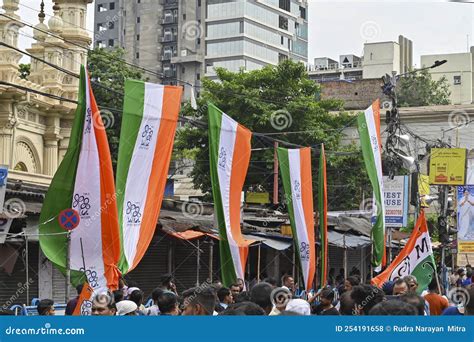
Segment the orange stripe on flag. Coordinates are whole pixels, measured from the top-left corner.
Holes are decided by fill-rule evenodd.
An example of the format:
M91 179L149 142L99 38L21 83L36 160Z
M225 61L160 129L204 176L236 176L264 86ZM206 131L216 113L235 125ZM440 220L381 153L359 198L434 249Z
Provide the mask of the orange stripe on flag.
M101 221L102 251L104 267L104 271L108 288L113 291L117 289L120 273L117 266L120 256L120 241L118 217L115 189L114 176L110 152L106 133L96 101L94 97L90 83L90 79L88 79L89 83L93 125L97 143L100 165L101 203Z
M242 268L244 271L248 253L248 246L254 241L248 241L244 239L241 233L240 219L241 209L241 193L246 176L250 160L251 150L251 146L250 142L252 134L249 130L238 124L237 129L232 162L232 172L230 182L230 193L229 206L231 231L235 242L239 245Z
M141 227L140 236L137 246L137 251L132 265L130 265L128 272L132 271L143 257L153 237L158 219L165 189L169 166L173 149L173 145L181 103L182 87L176 87L166 86L164 91L162 115L159 132L157 139L153 163L148 186L148 196L146 200Z
M92 298L94 290L93 289L87 282L84 285L78 300L75 308L72 315L75 316L81 316L82 314L82 306L85 301L90 301Z
M380 99L376 99L372 104L372 109L374 117L375 124L377 132L377 136L380 146L380 152L381 154L382 148L381 143L382 145L381 133L381 129L380 110Z
M314 225L313 200L312 185L311 160L311 148L302 148L300 152L301 180L302 180L301 192L305 220L310 248L310 257L309 272L306 286L306 290L312 289L315 271L315 248Z

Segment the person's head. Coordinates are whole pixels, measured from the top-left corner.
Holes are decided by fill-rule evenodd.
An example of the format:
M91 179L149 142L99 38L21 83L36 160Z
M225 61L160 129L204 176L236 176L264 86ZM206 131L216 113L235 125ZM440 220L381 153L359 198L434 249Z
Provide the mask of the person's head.
M407 282L402 278L398 278L394 283L393 288L393 293L391 294L395 295L395 296L404 294L408 292L409 290L409 286Z
M465 275L465 270L463 268L459 268L456 272L456 273L459 277L459 278L463 279Z
M352 290L354 286L360 285L360 279L358 276L354 275L353 276L349 276L345 281L344 283L344 287L345 291L350 291Z
M255 285L252 289L250 295L252 303L253 302L260 306L266 313L267 315L271 312L273 305L271 300L271 296L273 288L270 284L263 282Z
M467 316L474 316L474 286L471 286L471 287L467 289L468 293L467 300L464 306L465 306L465 313L463 313Z
M75 287L77 288L75 288L78 295L79 297L82 292L83 288L84 285L82 284L80 284Z
M178 300L176 294L170 291L164 291L159 297L157 303L159 309L161 314L171 315L175 316L179 315Z
M302 299L291 299L286 306L286 307L285 311L292 312L294 312L300 315L307 316L311 315L311 309L310 304L306 301Z
M183 315L202 316L212 316L216 302L216 295L214 289L211 287L202 288L196 287L187 290L183 292L184 304Z
M418 314L417 309L412 305L407 303L400 300L390 300L386 301L383 301L377 304L369 311L369 315L374 316L410 316Z
M117 314L117 316L136 316L138 307L136 303L130 300L122 300L122 301L116 304Z
M468 279L472 278L473 272L471 269L467 269L466 274L466 278Z
M273 288L277 287L277 281L276 279L271 277L268 277L264 279L263 282L269 283Z
M226 315L242 315L249 316L260 315L262 316L266 314L264 310L258 305L252 302L246 301L247 302L236 303L227 308L229 309L224 310L223 314Z
M411 305L416 308L417 312L418 315L423 316L425 313L425 302L424 298L418 295L417 293L413 292L409 292L400 296L400 300L406 303Z
M217 296L219 300L219 302L226 304L230 304L233 303L233 297L231 292L230 289L229 289L225 287L221 287L217 292Z
M123 278L121 277L120 276L118 283L118 288L119 290L124 288L126 285L126 284Z
M411 291L416 292L418 288L418 282L416 277L412 275L409 275L402 278L406 281L407 285L408 283L409 291Z
M38 315L43 316L51 316L55 315L54 302L53 300L49 299L42 299L44 300L40 300L37 306Z
M292 276L288 275L284 275L281 280L282 286L284 286L290 289L291 290L293 290L295 286L294 278Z
M238 278L236 282L236 283L239 287L240 291L238 292L242 292L243 291L245 286L244 287L245 283L244 285L244 280L240 278Z
M158 305L158 299L160 296L164 291L162 288L158 287L152 291L151 297L155 305Z
M346 291L341 295L340 299L340 303L339 312L341 315L350 316L355 314L355 303L351 296L351 292L350 291Z
M437 283L436 278L433 278L429 284L428 285L428 291L433 293L437 293L438 291L438 281Z
M238 293L236 298L232 292L233 299L235 303L247 302L250 301L250 295L248 291L245 291Z
M172 290L176 289L175 288L174 279L172 275L173 274L163 274L160 278L160 284L163 289Z
M385 300L385 296L384 292L380 289L374 286L368 285L358 285L354 286L351 292L351 298L354 300L356 313L360 315L367 315L372 308L377 304Z
M320 296L320 300L321 304L325 307L329 306L333 303L334 299L334 291L328 288L326 288L322 290Z
M115 290L117 291L113 291L113 294L115 303L117 303L123 300L124 298L124 294L122 290Z
M213 281L212 285L216 290L216 291L222 287L223 287L223 286L222 282L218 279L217 279Z
M232 294L234 299L237 298L237 297L241 291L240 292L240 288L238 284L233 284L230 286L230 290Z
M132 301L139 307L142 305L143 301L143 293L141 290L137 289L130 293L128 300Z
M117 311L116 304L115 304L113 296L107 293L103 293L105 294L98 294L93 298L92 303L92 315L101 316L113 316L115 315Z

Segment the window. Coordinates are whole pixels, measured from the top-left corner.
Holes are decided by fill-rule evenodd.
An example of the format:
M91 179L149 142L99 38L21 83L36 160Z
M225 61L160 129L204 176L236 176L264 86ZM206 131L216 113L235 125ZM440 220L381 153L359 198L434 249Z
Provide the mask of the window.
M139 52L136 52L136 59L139 59L140 55L139 56Z
M288 18L281 16L279 16L279 28L284 30L288 30Z
M301 7L299 7L300 11L300 17L304 19L308 19L306 17L306 8L304 7L299 6Z
M183 20L186 20L186 14L183 14Z
M115 25L114 26L114 22L111 21L107 23L108 29L114 29Z
M460 85L461 83L461 76L454 76L454 85Z
M109 9L111 10L114 10L115 8L115 2L111 2L109 5Z
M184 74L186 70L184 66L182 68L182 74Z
M140 17L137 17L136 22L138 23L142 22L141 21Z
M284 38L285 37L281 36L281 45L284 45Z
M140 34L137 34L136 39L138 42L140 39Z
M197 38L197 45L200 45L201 43L201 38Z
M291 8L290 7L290 0L279 0L279 8L284 10L290 12Z
M114 47L114 39L109 39L108 44L109 47Z
M102 12L107 11L107 8L103 5L105 4L98 4L97 9L98 12Z
M198 72L196 76L197 80L200 80L201 78L200 72L199 74Z

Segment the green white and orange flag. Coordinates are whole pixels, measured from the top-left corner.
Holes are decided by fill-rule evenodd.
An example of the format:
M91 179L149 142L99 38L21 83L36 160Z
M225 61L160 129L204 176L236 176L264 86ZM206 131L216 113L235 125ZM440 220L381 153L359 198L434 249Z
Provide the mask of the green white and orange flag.
M294 247L297 253L305 283L305 288L308 292L312 287L316 267L315 252L314 222L312 180L311 165L311 148L292 149L278 148L277 152L280 168L293 235Z
M245 240L241 233L241 195L249 164L251 152L251 141L252 133L246 128L238 123L209 102L208 107L210 169L214 207L215 222L219 231L220 241L220 255L222 279L225 286L229 286L238 279L244 280L246 262L248 254L248 247L253 241Z
M81 70L78 103L67 152L52 181L44 202L40 218L40 244L44 254L64 273L67 265L67 236L59 225L58 216L63 209L73 208L80 214L80 224L70 233L70 258L71 280L74 285L78 285L84 281L84 273L93 291L113 290L117 289L119 273L116 266L120 255L120 245L112 163L106 132L91 87L87 72L83 66Z
M375 267L376 271L381 270L382 263L385 246L385 210L383 192L382 155L382 143L380 131L380 103L378 99L365 112L360 114L358 118L358 129L360 137L360 142L366 168L373 189L374 197L374 210L375 222L373 225L371 234L373 245L373 258L372 262Z
M327 225L327 183L326 160L325 149L324 144L321 144L321 148L319 164L318 185L318 198L319 220L319 229L320 251L320 266L319 270L320 281L319 285L321 288L327 285L328 261L328 248Z
M121 255L119 265L120 270L124 275L136 267L145 253L153 237L158 220L166 184L181 103L182 87L160 85L132 80L127 80L125 84L125 94L124 109L117 167L117 204L118 208L121 246Z
M381 287L388 281L393 281L399 278L409 275L415 276L419 285L417 291L420 293L426 289L436 273L436 269L432 246L425 215L422 210L411 235L407 243L403 249L385 271L376 277L372 279L372 284Z

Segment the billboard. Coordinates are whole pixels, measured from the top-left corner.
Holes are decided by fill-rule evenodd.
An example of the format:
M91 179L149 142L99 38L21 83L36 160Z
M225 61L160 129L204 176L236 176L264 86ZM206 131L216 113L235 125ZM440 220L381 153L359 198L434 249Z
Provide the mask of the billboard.
M409 193L408 189L409 183L408 176L395 176L393 180L386 176L383 177L384 190L385 212L385 221L387 227L407 227L408 211Z
M433 148L431 150L429 168L429 174L430 184L435 185L464 185L465 183L467 150L460 148Z
M461 186L457 187L457 227L458 253L474 253L474 185L469 185L465 186Z

